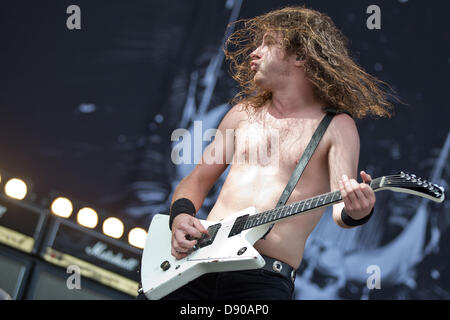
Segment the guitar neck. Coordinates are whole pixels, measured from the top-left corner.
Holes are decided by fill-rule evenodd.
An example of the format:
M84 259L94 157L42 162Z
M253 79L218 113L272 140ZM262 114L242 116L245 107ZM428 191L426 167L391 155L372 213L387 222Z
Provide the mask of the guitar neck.
M342 198L340 191L334 191L297 202L282 206L250 216L244 216L237 219L234 227L236 231L240 229L241 231L263 225L273 223L276 221L309 212L316 209L329 206L341 202ZM379 188L383 178L378 178L371 181L370 184L371 188L375 191Z

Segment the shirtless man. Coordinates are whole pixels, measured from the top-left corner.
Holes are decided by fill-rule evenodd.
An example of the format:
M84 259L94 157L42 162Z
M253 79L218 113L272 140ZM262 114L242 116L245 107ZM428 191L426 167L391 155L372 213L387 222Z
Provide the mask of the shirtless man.
M318 12L300 7L292 7L270 12L262 16L246 20L245 27L230 37L229 45L237 45L244 35L251 43L244 48L225 52L232 64L235 77L247 95L231 108L217 128L220 133L205 150L205 155L222 148L223 161L212 163L203 159L188 176L181 181L174 192L172 204L181 199L188 199L198 212L210 189L231 162L231 167L217 200L207 219L216 221L253 205L260 212L274 208L314 131L324 116L326 107L331 107L340 112L334 117L288 201L293 202L339 189L344 202L333 206L333 220L342 228L350 228L342 220L342 210L354 220L363 219L371 213L376 199L373 190L365 183L371 180L371 176L361 170L362 183L358 183L359 135L353 117L359 118L369 114L381 116L389 115L386 102L376 80L359 68L348 56L343 37L328 17ZM262 274L260 270L240 271L204 275L166 297L170 299L220 298L225 299L292 299L294 280L283 278L266 268ZM295 271L301 263L306 240L322 216L324 208L302 215L276 223L268 235L255 243L255 247L266 259L274 259ZM186 257L197 242L186 236L199 238L206 230L190 211L176 215L172 223L172 255L179 259ZM268 161L249 161L249 153L262 145L267 146L270 154L279 154ZM218 142L217 137L226 137L226 130L235 130L235 137ZM276 133L279 143L274 147L265 143ZM229 148L234 151L230 159L225 156L230 155Z

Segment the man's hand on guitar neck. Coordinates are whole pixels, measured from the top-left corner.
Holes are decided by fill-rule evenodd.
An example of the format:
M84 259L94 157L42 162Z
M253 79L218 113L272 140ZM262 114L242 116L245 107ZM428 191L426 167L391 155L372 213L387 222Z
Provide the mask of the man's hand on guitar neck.
M370 175L363 171L360 173L363 183L359 183L354 179L350 179L345 175L343 175L342 180L339 181L339 188L345 205L345 209L346 213L356 220L361 219L368 215L371 211L374 206L376 200L374 191L372 189L368 184L372 179Z
M184 258L192 252L193 248L197 243L196 239L200 239L203 234L208 234L207 230L206 230L198 219L188 214L181 214L176 216L173 222L172 227L172 240L171 244L172 246L171 253L176 259L180 259Z

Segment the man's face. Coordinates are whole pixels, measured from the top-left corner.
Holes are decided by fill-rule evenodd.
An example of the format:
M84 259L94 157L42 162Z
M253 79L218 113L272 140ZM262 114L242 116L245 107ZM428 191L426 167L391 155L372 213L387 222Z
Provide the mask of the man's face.
M282 85L289 77L292 66L292 57L288 56L285 51L277 34L273 32L266 32L263 37L262 41L259 46L250 54L251 62L251 70L255 71L254 80L256 84L264 89L271 91Z

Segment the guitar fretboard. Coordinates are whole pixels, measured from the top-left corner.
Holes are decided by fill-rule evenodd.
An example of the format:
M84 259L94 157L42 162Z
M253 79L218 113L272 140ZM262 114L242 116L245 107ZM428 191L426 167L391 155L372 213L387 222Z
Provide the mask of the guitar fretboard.
M253 228L258 226L266 224L298 214L333 204L333 203L341 201L342 199L340 191L335 191L328 193L324 194L298 202L287 205L269 210L251 216L243 222L245 222L242 227L242 230Z
M294 215L305 213L318 208L328 206L343 200L339 190L320 195L294 203L286 205L252 215L245 215L241 216L236 219L230 232L229 237L236 235L245 230L266 224L272 223L278 220L284 219ZM375 191L381 187L384 177L380 177L372 180L369 184L371 188Z

